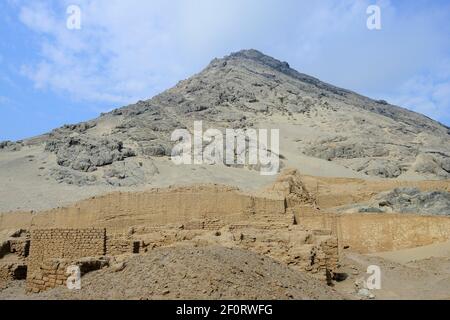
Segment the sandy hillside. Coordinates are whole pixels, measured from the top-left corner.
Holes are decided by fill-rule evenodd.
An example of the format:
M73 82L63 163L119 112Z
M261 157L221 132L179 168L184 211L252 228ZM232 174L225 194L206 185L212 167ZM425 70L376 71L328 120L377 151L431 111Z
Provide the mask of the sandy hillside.
M67 206L84 199L117 191L139 191L146 190L156 187L167 187L173 185L190 185L198 183L215 183L234 186L238 187L245 191L256 191L264 189L275 181L276 176L263 176L257 171L241 168L232 168L218 165L176 166L169 160L162 158L151 160L158 169L151 179L142 184L118 187L108 184L97 184L79 185L56 180L50 175L55 170L59 170L52 153L44 152L44 146L30 146L14 152L0 152L0 187L0 208L0 212L19 211L40 211L58 207ZM421 181L417 180L366 178L355 178L356 174L334 163L299 155L297 158L289 156L285 161L285 165L299 169L309 190L317 196L320 207L325 209L369 200L378 193L400 187L416 187L425 191L437 190L450 191L450 180ZM144 161L146 159L126 159L125 163ZM92 175L101 175L103 169L99 169ZM298 159L293 161L288 159Z

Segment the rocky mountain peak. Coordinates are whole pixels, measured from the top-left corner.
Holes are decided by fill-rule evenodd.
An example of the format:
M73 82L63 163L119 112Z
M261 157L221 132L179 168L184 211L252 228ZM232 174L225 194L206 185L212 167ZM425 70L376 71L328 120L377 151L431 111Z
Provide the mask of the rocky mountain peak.
M251 48L234 53L219 59L214 59L203 71L181 82L151 99L117 109L87 123L62 127L41 139L46 145L46 150L55 154L57 158L57 176L70 177L72 183L84 182L92 172L104 170L103 180L121 185L145 182L147 178L142 172L153 174L159 170L152 163L156 157L169 159L173 145L171 134L175 129L192 128L194 121L203 121L206 127L224 129L266 128L268 123L281 130L280 149L286 164L305 172L307 167L313 168L307 174L320 175L329 168L330 172L341 172L346 176L394 178L403 177L450 178L450 145L448 141L448 128L420 114L392 105L382 100L374 100L344 89L336 87L292 69L288 63L280 61ZM4 145L1 149L12 149L18 146ZM316 166L310 166L310 162L322 161Z
M335 94L341 96L352 93L351 91L336 87L306 74L301 73L290 67L288 62L281 61L254 49L246 49L228 55L220 59L217 58L212 61L204 71L209 72L212 68L218 72L228 72L229 69L246 70L252 73L252 75L264 80L266 78L275 82L284 81L288 79L277 79L277 76L283 76L295 81L300 81L306 86L313 87L322 90L331 94ZM203 71L200 76L204 74Z
M281 72L290 70L289 63L280 61L270 56L266 55L259 51L254 49L247 50L243 50L230 54L223 59L227 61L234 60L238 60L243 62L244 64L246 60L249 60L277 70Z

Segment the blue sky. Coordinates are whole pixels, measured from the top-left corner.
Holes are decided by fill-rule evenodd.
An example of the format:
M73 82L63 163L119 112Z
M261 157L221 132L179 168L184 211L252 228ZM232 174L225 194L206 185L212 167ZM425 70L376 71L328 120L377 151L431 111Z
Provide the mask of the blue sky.
M0 140L16 140L46 132L61 125L90 119L105 111L143 99L147 99L199 71L213 59L241 49L254 48L279 59L287 61L296 69L330 83L371 97L385 100L425 114L450 126L450 1L408 1L368 0L310 1L288 0L126 0L3 0L0 4ZM377 4L381 7L382 30L367 30L367 6ZM81 30L66 29L67 7L73 3L81 8Z

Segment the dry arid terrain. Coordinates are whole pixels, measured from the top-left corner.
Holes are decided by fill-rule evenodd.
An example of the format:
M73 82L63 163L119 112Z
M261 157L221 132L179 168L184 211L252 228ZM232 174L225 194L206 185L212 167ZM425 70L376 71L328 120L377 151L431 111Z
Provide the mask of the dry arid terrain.
M61 127L43 135L21 141L0 143L0 299L450 299L450 128L419 114L330 85L291 69L289 65L254 50L244 50L213 61L201 72L149 100L114 110L88 122ZM280 129L280 172L272 176L260 175L261 166L221 164L176 165L171 160L173 144L171 133L178 128L193 131L194 121L203 121L203 129ZM81 290L68 290L67 266L79 266L81 276ZM368 266L380 267L381 288L367 286ZM235 148L234 155L246 154L248 150Z

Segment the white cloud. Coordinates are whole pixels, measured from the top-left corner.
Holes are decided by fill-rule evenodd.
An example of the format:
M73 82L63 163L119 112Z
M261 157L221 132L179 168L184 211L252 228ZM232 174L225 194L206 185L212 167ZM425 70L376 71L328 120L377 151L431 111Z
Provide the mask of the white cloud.
M32 5L27 7L22 7L20 14L20 18L22 22L32 29L37 32L44 33L51 33L55 34L55 31L58 30L58 25L50 10L42 3L37 2Z
M244 1L232 0L219 2L206 0L190 1L177 0L170 2L159 0L149 2L136 0L125 1L115 0L81 0L76 2L82 9L82 31L65 29L65 7L60 5L58 10L42 2L32 2L21 7L20 20L32 30L41 36L41 62L23 65L22 73L34 81L37 88L46 88L69 93L73 96L81 99L121 104L148 97L163 90L206 65L213 57L224 55L236 50L253 47L258 49L273 48L273 56L284 50L282 43L292 43L291 51L297 52L296 56L303 56L302 60L307 62L306 54L315 54L322 48L317 44L329 30L345 31L359 12L365 13L363 2L342 1L337 4L332 2L318 4L306 2L286 1L282 6L275 0L252 0Z
M443 122L450 123L450 76L446 79L437 79L431 76L417 76L409 80L401 86L399 91L390 97L390 102L398 105L407 107L415 111L426 115L434 119L439 119Z
M20 20L32 30L41 35L41 50L42 60L34 64L25 65L22 69L24 74L31 78L39 88L49 88L70 93L82 99L95 100L107 99L110 103L121 103L143 98L162 90L206 64L214 56L226 54L234 50L251 47L263 49L265 43L280 38L288 42L292 37L286 30L299 34L301 30L308 30L309 35L299 38L300 49L314 46L317 38L329 29L329 24L338 27L336 16L344 15L349 6L356 7L348 1L338 5L327 3L320 5L288 1L282 6L275 0L249 0L244 2L233 0L219 2L206 0L190 1L177 0L170 2L159 0L149 2L136 0L125 1L115 0L82 0L77 2L82 11L82 31L72 31L65 28L65 6L58 6L58 10L42 2L34 2L21 7Z
M7 109L16 111L17 109L17 107L13 100L6 96L1 96L0 94L0 108L5 109Z
M22 73L34 81L37 88L45 88L68 93L78 99L115 104L122 104L146 97L163 89L172 80L178 68L170 65L171 60L167 50L176 52L164 28L168 27L167 23L161 21L160 11L166 6L164 2L155 3L132 1L90 1L85 0L78 3L82 9L82 30L68 30L65 26L66 17L63 5L57 13L41 2L35 2L21 7L20 20L32 30L41 36L41 60L36 63L22 65Z

